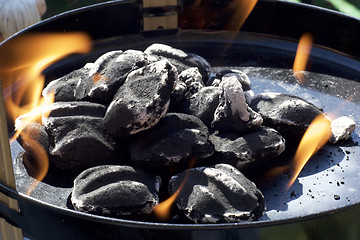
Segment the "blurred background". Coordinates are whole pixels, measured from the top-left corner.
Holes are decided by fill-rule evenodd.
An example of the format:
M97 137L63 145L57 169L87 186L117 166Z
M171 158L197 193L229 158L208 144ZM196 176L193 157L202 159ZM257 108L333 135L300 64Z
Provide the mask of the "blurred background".
M344 13L357 18L360 18L360 0L287 0L291 2L304 3L314 5L330 9ZM52 16L69 10L86 6L103 2L106 2L110 0L46 0L48 8L47 12L44 18L47 18Z

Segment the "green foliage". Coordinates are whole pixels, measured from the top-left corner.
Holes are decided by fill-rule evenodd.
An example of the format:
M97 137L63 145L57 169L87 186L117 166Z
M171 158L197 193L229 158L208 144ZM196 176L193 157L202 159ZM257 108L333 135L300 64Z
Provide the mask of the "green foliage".
M334 8L336 10L355 17L360 18L360 1L356 1L336 0L328 0L328 1Z
M293 2L310 4L321 7L326 8L344 13L351 16L358 18L360 18L360 1L358 0L286 0L292 2Z
M263 240L338 240L342 239L349 240L360 240L360 222L359 218L360 214L360 208L356 207L339 213L322 216L309 220L268 227L259 230L259 237L256 239Z

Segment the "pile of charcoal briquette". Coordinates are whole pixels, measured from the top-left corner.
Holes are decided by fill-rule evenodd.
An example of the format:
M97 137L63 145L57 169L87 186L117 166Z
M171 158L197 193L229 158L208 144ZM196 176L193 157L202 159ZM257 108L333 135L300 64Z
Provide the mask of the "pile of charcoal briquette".
M203 57L161 44L153 44L144 51L135 50L111 51L101 56L94 62L49 83L43 92L44 96L52 92L55 96L55 102L48 107L49 116L43 117L41 123L35 122L27 126L31 136L47 150L53 168L81 172L75 179L70 201L76 210L102 215L134 219L151 219L154 206L170 197L187 180L177 197L172 222L175 218L198 223L209 223L251 221L259 218L265 211L264 198L261 192L244 174L249 169L256 169L268 164L284 152L286 136L301 136L315 116L324 113L314 105L299 97L277 93L265 93L254 96L248 76L239 70L228 68L212 68ZM339 123L351 122L337 131L344 131L333 137L334 142L350 136L354 124L348 118ZM20 141L25 149L30 149L26 143Z

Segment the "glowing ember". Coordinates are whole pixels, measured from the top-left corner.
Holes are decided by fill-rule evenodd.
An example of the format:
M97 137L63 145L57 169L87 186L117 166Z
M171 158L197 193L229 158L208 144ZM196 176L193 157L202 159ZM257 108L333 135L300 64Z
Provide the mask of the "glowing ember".
M303 83L305 80L303 71L307 68L306 67L308 61L312 46L313 42L313 37L310 33L307 33L303 34L299 41L299 42L293 67L293 73L294 75L300 83Z
M24 160L24 163L32 176L40 181L45 177L48 169L48 157L44 148L27 134L21 132L29 123L34 121L41 122L41 117L46 116L45 112L46 106L50 105L54 100L54 96L50 94L42 99L41 94L45 82L45 78L41 73L54 62L72 53L85 53L90 51L91 45L90 39L87 35L80 33L57 34L53 33L47 34L30 34L13 38L1 45L0 50L0 75L7 114L10 119L14 121L20 116L23 116L16 121L16 132L12 140L20 136L29 153L32 153L31 160ZM29 194L33 190L29 188Z
M153 212L158 219L162 221L166 221L170 218L171 208L172 204L173 204L180 193L184 186L185 185L190 173L190 171L187 171L186 175L183 182L173 195L166 200L153 207ZM189 168L190 169L194 166L195 162L195 158L190 161Z
M312 155L313 155L323 146L327 143L332 134L331 129L331 122L328 118L323 115L318 115L312 122L305 133L299 145L292 163L290 169L291 179L287 186L289 188L293 184L300 172Z
M100 73L95 73L92 78L93 82L96 83L100 81L109 81L109 78L104 75Z

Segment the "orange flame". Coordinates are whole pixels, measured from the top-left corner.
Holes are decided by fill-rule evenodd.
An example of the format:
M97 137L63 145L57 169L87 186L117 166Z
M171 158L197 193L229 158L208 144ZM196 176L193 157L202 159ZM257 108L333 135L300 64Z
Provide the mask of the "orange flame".
M163 221L167 221L170 217L170 211L172 204L173 204L180 193L185 184L186 180L183 181L183 182L174 194L166 200L153 207L153 212L157 217L159 220ZM189 171L186 173L189 174Z
M54 98L55 98L53 93L51 93L46 96L40 99L39 103L38 105L40 106L34 108L27 113L23 114L18 118L16 119L15 124L15 128L16 132L10 140L11 142L15 140L19 137L26 126L33 121L41 123L41 118L44 117L48 117L50 113L48 110L48 112L46 111L47 107L48 106L54 102ZM23 107L21 110L20 108L20 112L24 112L24 108Z
M23 130L29 123L34 121L41 122L41 117L46 115L45 110L54 100L53 94L44 97L40 97L45 83L45 78L41 73L54 62L72 53L85 53L90 51L91 47L91 43L90 39L86 34L80 33L48 33L46 34L27 34L10 39L4 42L0 47L0 75L7 114L12 121L16 120L16 132L11 140L16 139L20 134L25 147L31 154L31 161L24 160L24 164L31 173L33 177L40 181L44 178L47 173L49 164L46 152L40 144L26 133L22 133ZM29 191L29 195L33 188Z
M194 0L191 5L183 11L179 17L180 19L179 23L181 28L197 29L218 28L220 25L222 30L239 31L242 26L254 8L258 0L234 0L229 3L224 3L227 4L224 8L220 0L218 4L213 4L209 1L198 0ZM223 25L225 22L225 26Z
M287 188L290 188L303 168L307 162L311 157L313 155L323 146L327 143L332 134L331 129L331 122L329 118L321 114L314 119L308 128L303 137L299 145L290 168L290 173L292 176L290 181L287 186Z
M304 34L303 34L299 41L299 42L294 62L293 67L293 73L297 80L301 83L305 81L305 77L303 71L305 71L311 50L313 42L313 37L310 33L306 33Z
M13 120L40 105L41 100L40 96L44 85L44 77L40 73L56 61L72 53L85 53L90 51L91 45L89 37L81 33L69 33L67 34L53 33L47 34L30 34L11 39L0 46L0 74L5 101L6 108L8 116Z
M166 200L153 207L153 212L158 219L162 221L167 221L170 217L170 210L173 204L185 185L190 174L190 173L189 169L186 173L186 174L183 181L179 187L173 195ZM194 166L195 162L195 158L190 161L189 168L190 169Z
M25 147L26 152L29 157L25 157L23 160L25 166L27 170L29 175L35 178L36 180L41 181L44 179L48 171L49 167L49 162L47 153L43 147L35 140L30 137L27 133L22 132L21 136L23 141L25 142L24 149ZM29 196L34 189L35 189L38 184L38 182L33 183L29 189L28 189L27 193Z
M236 0L234 1L233 1L229 4L228 9L234 11L234 13L228 27L228 30L233 30L237 31L240 30L246 20L254 8L257 2L257 0Z

